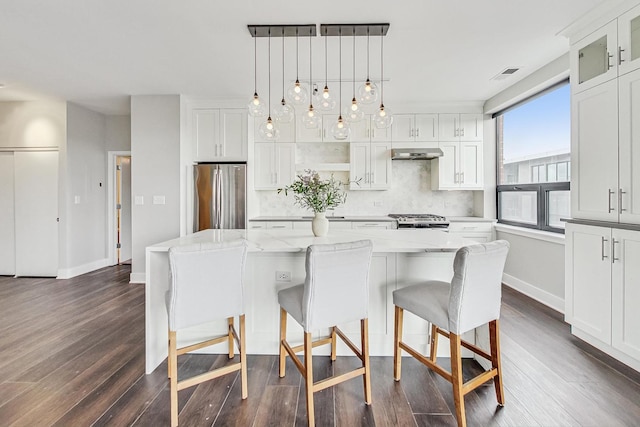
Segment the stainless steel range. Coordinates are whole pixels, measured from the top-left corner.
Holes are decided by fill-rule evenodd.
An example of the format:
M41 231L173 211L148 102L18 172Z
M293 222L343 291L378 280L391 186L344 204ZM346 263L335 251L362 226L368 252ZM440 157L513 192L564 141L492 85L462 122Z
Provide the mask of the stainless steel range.
M446 230L449 226L449 222L446 217L432 214L389 214L388 216L396 219L398 224L398 228L433 228Z

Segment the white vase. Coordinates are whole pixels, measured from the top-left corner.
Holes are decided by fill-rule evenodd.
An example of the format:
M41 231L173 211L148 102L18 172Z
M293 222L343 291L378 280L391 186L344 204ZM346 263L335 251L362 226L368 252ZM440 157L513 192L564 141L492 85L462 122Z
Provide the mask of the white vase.
M325 216L325 212L317 212L312 220L312 229L314 236L319 237L327 235L329 227L329 221Z

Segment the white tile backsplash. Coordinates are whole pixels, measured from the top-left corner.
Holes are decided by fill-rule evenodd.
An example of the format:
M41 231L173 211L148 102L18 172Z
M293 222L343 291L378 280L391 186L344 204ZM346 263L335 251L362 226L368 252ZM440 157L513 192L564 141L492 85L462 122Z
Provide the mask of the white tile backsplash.
M334 215L367 216L376 216L391 213L430 213L448 216L473 216L473 191L431 191L431 161L392 161L392 180L390 189L383 191L347 191L347 202L334 211ZM256 191L260 216L292 216L309 215L309 212L293 204L293 195L285 196L274 191ZM321 156L325 162L348 162L348 152L339 144L298 144L298 162L306 163ZM343 181L348 180L348 173L334 173L335 177ZM313 152L318 150L325 150L324 154Z

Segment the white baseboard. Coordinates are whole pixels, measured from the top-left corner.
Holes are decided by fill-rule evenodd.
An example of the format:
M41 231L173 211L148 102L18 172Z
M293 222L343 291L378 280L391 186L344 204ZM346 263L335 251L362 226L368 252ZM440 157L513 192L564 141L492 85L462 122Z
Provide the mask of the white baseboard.
M130 282L128 283L137 283L144 284L146 281L146 274L144 273L131 273L130 276Z
M105 259L98 260L78 266L66 269L59 269L58 272L57 279L68 279L102 268L111 265L108 258L103 258Z
M533 285L516 278L505 273L503 275L503 283L508 286L526 295L551 308L561 313L564 313L564 299L552 294Z

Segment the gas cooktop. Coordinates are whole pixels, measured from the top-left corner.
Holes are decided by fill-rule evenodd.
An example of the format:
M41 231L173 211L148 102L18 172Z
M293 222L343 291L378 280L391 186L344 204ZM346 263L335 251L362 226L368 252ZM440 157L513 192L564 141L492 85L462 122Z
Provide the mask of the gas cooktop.
M432 214L389 214L388 216L397 220L399 228L446 228L449 226L449 222L446 217Z

